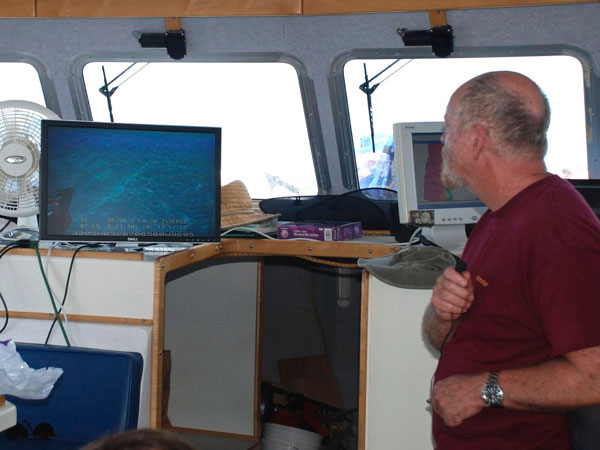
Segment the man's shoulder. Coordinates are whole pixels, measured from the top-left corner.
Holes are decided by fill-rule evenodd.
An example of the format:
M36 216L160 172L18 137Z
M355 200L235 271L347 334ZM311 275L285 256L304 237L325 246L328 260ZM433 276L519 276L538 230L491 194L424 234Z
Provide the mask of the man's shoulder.
M500 223L506 238L511 237L518 245L536 249L536 254L542 249L541 253L547 257L551 254L568 249L581 249L594 248L594 251L600 252L600 222L588 204L569 182L556 176L549 176L519 194L511 203L503 215Z
M553 176L547 183L544 189L540 191L538 199L532 202L532 209L535 214L532 220L533 226L537 229L541 239L556 245L562 245L566 248L577 249L592 249L596 252L600 252L600 221L586 201L568 181Z
M523 206L530 211L543 218L546 223L556 221L566 221L570 222L589 221L593 224L597 224L600 231L600 222L591 208L586 201L567 180L562 179L556 176L550 176L545 179L534 189L530 192L526 201Z
M548 185L547 193L550 198L550 205L552 208L547 212L551 217L554 216L558 218L574 224L580 222L590 222L590 225L600 230L600 221L590 206L580 193L568 181L555 177L551 181Z

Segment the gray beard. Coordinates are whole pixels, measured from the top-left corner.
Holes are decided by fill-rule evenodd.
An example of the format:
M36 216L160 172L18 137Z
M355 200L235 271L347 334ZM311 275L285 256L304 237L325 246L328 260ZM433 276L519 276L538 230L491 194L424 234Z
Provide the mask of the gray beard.
M444 145L442 152L442 172L441 177L443 185L448 189L455 190L465 186L464 180L458 176L450 169L448 161L449 158L448 153L448 148Z

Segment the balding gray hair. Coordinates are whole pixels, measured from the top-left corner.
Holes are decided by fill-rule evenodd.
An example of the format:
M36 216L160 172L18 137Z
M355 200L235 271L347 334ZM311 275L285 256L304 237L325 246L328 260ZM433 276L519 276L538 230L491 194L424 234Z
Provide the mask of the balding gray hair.
M547 132L550 120L550 109L547 98L535 83L541 104L532 104L527 95L520 96L518 92L510 89L502 79L500 74L491 72L478 77L470 81L465 87L465 91L459 101L457 115L459 119L459 129L478 123L487 129L488 134L499 151L508 152L515 155L526 152L539 159L543 159L547 150Z

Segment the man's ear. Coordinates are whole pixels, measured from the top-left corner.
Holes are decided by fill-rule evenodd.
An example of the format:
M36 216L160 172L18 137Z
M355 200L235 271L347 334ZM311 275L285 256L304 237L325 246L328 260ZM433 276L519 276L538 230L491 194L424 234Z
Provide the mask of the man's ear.
M472 125L471 129L471 133L472 157L476 160L480 157L483 150L489 138L487 131L482 125L476 123Z

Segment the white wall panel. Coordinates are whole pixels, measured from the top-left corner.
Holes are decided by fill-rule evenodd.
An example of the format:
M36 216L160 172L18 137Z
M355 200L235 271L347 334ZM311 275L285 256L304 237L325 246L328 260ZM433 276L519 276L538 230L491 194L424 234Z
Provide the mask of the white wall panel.
M71 314L93 315L115 317L152 319L153 307L154 263L149 261L137 261L101 258L76 258L71 277L66 306L66 311ZM0 261L0 289L10 309L23 312L54 312L35 256L6 254ZM58 299L62 301L71 257L50 256L48 280ZM44 265L45 258L41 257Z

